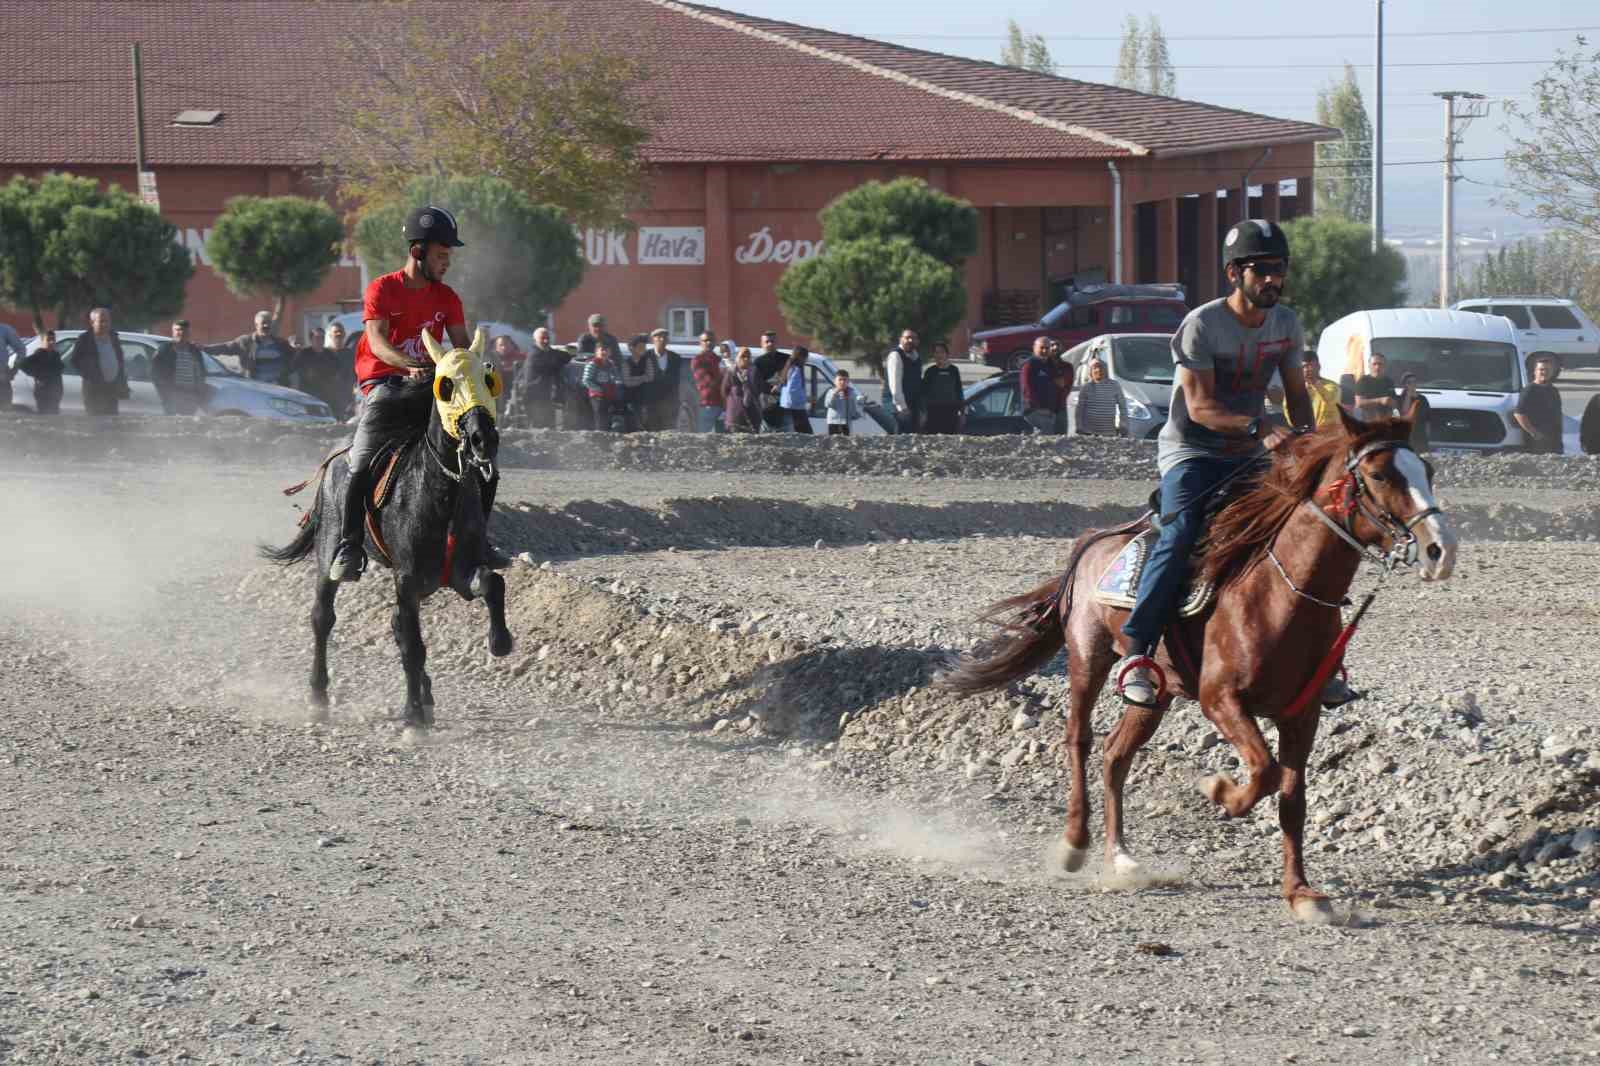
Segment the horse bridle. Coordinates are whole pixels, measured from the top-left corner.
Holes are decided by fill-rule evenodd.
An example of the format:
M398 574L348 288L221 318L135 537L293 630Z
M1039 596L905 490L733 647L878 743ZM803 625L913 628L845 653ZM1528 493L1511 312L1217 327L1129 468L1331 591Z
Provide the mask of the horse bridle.
M1341 520L1337 521L1312 500L1305 501L1317 518L1365 558L1389 570L1415 565L1417 541L1414 529L1430 517L1444 513L1438 506L1432 506L1404 519L1378 504L1360 469L1362 460L1387 451L1413 451L1406 443L1392 440L1378 440L1367 444L1350 456L1345 465L1346 474L1342 483L1347 486L1348 502L1340 507ZM1354 514L1359 510L1389 541L1388 551L1377 550L1356 538L1353 526ZM1418 455L1431 482L1434 468L1427 460Z

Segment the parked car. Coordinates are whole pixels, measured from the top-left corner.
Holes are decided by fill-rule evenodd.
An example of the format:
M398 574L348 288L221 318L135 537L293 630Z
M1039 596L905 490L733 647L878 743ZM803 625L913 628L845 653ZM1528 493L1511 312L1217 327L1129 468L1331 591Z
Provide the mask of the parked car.
M1020 392L1020 374L1014 371L1007 371L971 384L964 391L966 410L962 425L962 433L966 435L982 436L1031 433L1032 428L1023 417Z
M209 393L202 410L208 414L254 417L308 424L324 424L336 421L326 404L315 397L301 391L244 378L208 354L202 353L208 376ZM163 414L163 408L149 373L156 350L171 338L149 333L119 331L131 396L121 402L120 411L132 414ZM81 378L69 362L64 368L62 411L82 410ZM14 404L33 406L33 381L27 374L18 374L13 382ZM65 356L82 330L56 330L57 349ZM33 337L26 343L29 353L39 348L39 338Z
M1097 358L1106 365L1109 378L1118 382L1123 390L1128 416L1125 434L1132 439L1153 439L1167 422L1175 371L1170 334L1146 333L1120 333L1103 335L1070 349L1064 357L1074 368L1075 388L1089 382L1089 363ZM1075 416L1075 404L1069 404Z
M590 360L588 355L578 355L563 367L563 393L566 399L564 428L590 430L594 428L592 410L588 404L581 382L584 368ZM830 358L812 351L808 357L807 388L813 432L820 435L826 434L826 413L823 402L829 389L833 387L836 367ZM852 435L863 436L883 435L894 432L894 420L886 415L878 401L868 399L858 393L861 414L852 424ZM683 356L686 362L699 353L699 345L669 344L669 349ZM687 376L690 372L687 365L684 370L688 389ZM729 368L723 359L725 371Z
M1065 350L1100 335L1113 332L1174 333L1188 311L1183 287L1173 284L1123 285L1102 284L1070 289L1065 300L1034 323L980 331L974 334L971 359L1004 370L1015 370L1031 355L1035 339L1045 335L1055 340Z
M1451 309L1499 316L1510 320L1517 332L1517 339L1524 352L1549 351L1559 356L1563 368L1600 367L1600 329L1577 304L1570 300L1552 297L1526 296L1507 296L1462 300L1453 305Z
M1418 390L1429 400L1429 444L1438 451L1490 451L1520 448L1525 442L1523 432L1511 417L1527 379L1524 354L1518 347L1516 332L1510 319L1467 311L1405 308L1354 312L1325 327L1318 342L1318 354L1324 378L1339 383L1346 403L1351 402L1355 380L1364 372L1366 355L1375 349L1388 358L1388 376L1397 383L1408 372L1417 374ZM1564 446L1568 454L1578 454L1578 422L1569 416L1564 419Z

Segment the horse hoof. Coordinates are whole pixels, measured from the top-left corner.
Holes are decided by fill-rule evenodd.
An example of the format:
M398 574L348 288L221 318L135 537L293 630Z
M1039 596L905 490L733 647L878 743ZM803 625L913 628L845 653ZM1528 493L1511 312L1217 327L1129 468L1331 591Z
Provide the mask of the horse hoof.
M1298 895L1290 902L1291 912L1296 921L1308 924L1327 925L1336 923L1338 919L1331 900L1324 896L1312 893Z
M1089 849L1085 847L1081 848L1073 846L1063 838L1058 838L1054 848L1054 867L1059 870L1070 873L1075 873L1083 870L1089 855Z
M1110 865L1112 870L1117 876L1127 878L1136 878L1143 872L1142 864L1127 852L1118 849L1114 854Z
M513 649L513 638L509 632L491 633L488 646L490 654L495 657L503 657L509 654Z
M1223 775L1210 775L1201 779L1199 786L1201 792L1212 802L1219 805L1223 803L1223 796L1225 789L1231 785L1231 781Z

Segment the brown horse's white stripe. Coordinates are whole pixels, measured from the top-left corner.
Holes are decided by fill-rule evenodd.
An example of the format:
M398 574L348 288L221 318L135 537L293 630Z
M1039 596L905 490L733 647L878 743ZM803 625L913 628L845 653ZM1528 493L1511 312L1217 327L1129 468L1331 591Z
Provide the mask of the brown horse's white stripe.
M1421 576L1425 580L1443 580L1449 577L1453 569L1457 546L1457 538L1447 518L1438 510L1423 462L1417 454L1406 448L1395 449L1393 458L1394 466L1406 479L1411 497L1417 506L1416 514L1433 511L1415 530L1420 549Z

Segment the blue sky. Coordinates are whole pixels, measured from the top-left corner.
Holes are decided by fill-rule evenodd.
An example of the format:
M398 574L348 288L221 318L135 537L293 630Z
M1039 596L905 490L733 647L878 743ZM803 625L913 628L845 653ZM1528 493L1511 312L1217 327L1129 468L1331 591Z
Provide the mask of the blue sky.
M1087 80L1111 80L1124 15L1157 15L1169 40L1181 97L1311 121L1318 87L1340 74L1343 61L1354 63L1370 108L1373 104L1372 35L1375 5L1371 0L1338 0L1305 6L1236 0L1149 0L1134 7L1035 1L989 4L940 0L720 0L728 8L949 53L996 60L1009 17L1047 38L1062 74ZM1600 5L1593 0L1524 0L1516 5L1436 0L1390 0L1385 5L1385 155L1394 166L1386 167L1386 212L1391 223L1437 226L1440 196L1443 131L1443 103L1428 95L1438 90L1461 90L1528 102L1531 85L1558 50L1573 48L1575 31L1505 33L1565 27L1600 27ZM1499 103L1467 130L1459 153L1465 158L1500 156L1505 150L1504 115ZM1464 181L1458 188L1458 216L1466 225L1495 225L1506 213L1488 203L1501 190ZM1490 185L1504 181L1499 162L1465 162L1463 176ZM1183 40L1232 34L1233 40ZM1600 28L1587 32L1591 44L1600 40ZM1406 36L1444 31L1452 36Z

